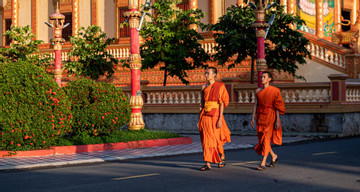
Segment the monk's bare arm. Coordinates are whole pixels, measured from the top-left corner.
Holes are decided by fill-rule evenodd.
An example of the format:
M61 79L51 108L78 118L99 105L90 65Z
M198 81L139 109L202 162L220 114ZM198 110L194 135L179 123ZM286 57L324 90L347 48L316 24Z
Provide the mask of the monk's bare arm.
M279 129L280 127L280 114L279 110L276 109L276 120L275 129Z
M253 128L254 128L255 117L256 113L257 105L257 93L261 90L259 89L260 88L256 89L255 93L255 97L253 109L252 118L250 123Z
M206 87L204 84L202 87L201 93L201 97L200 108L200 112L201 112L204 106L204 100L203 95L203 91Z
M217 124L217 128L221 128L222 126L222 122L224 107L224 103L221 103L219 107L219 114L220 112L219 117Z

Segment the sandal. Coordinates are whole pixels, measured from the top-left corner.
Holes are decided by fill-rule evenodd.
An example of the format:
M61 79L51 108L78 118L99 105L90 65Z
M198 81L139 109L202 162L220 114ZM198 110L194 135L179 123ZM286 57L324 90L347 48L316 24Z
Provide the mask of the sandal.
M221 168L225 167L226 163L226 158L222 159L221 160L221 161L218 165L219 168Z
M270 162L269 167L274 167L278 162L279 161L277 157L275 161L271 161L271 164Z
M200 170L203 171L211 170L211 168L207 165L205 165L201 167Z
M265 167L267 166L264 166L260 165L257 169L257 170L262 171L267 168Z

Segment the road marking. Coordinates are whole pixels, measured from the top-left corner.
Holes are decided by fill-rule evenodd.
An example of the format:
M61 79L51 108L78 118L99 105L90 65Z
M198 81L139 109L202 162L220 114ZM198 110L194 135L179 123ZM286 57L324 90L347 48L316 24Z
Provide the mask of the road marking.
M147 177L151 176L160 175L159 173L151 173L153 174L138 175L125 177L117 178L112 179L115 180L120 180L131 179L136 178Z
M238 165L251 164L258 163L261 161L247 161L249 162L235 163L231 164L232 166L234 165Z
M338 152L323 152L321 153L313 153L312 155L316 156L321 155L334 154Z

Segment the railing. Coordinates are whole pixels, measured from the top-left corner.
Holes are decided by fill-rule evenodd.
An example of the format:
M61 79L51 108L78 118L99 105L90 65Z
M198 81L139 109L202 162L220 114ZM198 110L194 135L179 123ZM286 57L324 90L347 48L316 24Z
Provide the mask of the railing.
M353 50L345 48L333 43L323 39L307 33L303 32L306 38L309 39L310 43L307 48L311 53L312 59L327 65L341 72L345 73L347 65L346 60L346 56L352 54L353 54Z
M197 85L185 86L151 87L144 86L142 90L144 102L144 106L163 105L181 106L190 105L198 105L201 101L201 86ZM333 103L331 99L332 91L331 84L329 81L324 83L307 83L279 84L272 85L279 88L283 99L286 104L293 104L297 105L301 104L310 105L328 105ZM232 89L228 90L230 97L234 97L232 100L232 105L244 105L253 103L255 99L255 91L258 85L240 84L226 87L232 87ZM360 103L360 82L346 82L346 103ZM130 87L124 87L123 90L126 95L130 97ZM333 91L336 91L335 87Z
M346 87L346 102L360 102L360 82L347 82Z
M281 94L285 103L313 103L330 102L330 83L295 83L293 84L276 84L275 86L281 90ZM255 93L256 85L240 85L233 88L237 96L236 103L253 103L255 99Z

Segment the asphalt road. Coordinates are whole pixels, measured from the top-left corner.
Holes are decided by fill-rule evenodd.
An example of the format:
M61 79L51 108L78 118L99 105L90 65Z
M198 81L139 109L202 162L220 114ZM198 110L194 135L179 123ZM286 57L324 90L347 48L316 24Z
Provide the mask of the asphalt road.
M212 170L203 172L198 170L204 164L201 154L126 161L121 161L98 164L31 170L4 172L0 172L0 192L14 191L18 192L27 191L42 192L57 191L61 192L72 191L105 191L184 191L188 192L193 191L298 191L360 191L360 137L322 141L317 141L287 145L273 148L279 157L279 163L273 168L268 168L263 171L256 170L260 162L260 158L253 149L227 151L227 164L225 168L218 168L213 164Z

